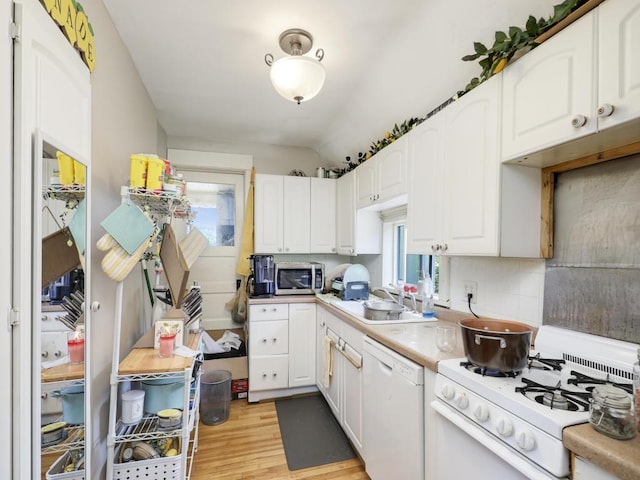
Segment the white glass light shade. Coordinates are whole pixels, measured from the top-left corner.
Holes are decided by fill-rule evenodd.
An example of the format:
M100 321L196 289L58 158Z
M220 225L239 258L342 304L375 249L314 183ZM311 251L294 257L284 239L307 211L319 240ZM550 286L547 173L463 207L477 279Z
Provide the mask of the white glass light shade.
M281 58L272 64L270 71L271 80L275 89L280 95L289 100L299 102L306 101L317 95L321 89L324 83L326 75L325 70L321 63L314 58L302 56L290 56Z

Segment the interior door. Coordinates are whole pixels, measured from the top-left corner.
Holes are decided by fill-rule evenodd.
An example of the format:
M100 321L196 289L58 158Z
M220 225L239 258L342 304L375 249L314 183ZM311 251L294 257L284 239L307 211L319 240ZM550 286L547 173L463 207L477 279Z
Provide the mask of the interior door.
M192 171L178 168L187 183L186 192L195 216L193 225L199 229L209 240L209 245L194 264L189 275L189 282L199 282L203 299L203 317L220 323L219 328L228 328L229 314L224 305L234 296L236 289L236 267L241 244L245 194L244 189L244 174L226 174L214 172ZM215 325L209 325L205 328L215 328Z
M19 33L14 45L14 147L13 170L14 183L13 263L12 302L14 311L13 344L13 451L12 479L31 479L41 476L40 413L41 369L39 348L40 340L39 324L30 320L40 317L41 306L40 249L42 245L40 215L42 192L42 160L37 158L43 150L44 141L37 131L47 132L49 144L64 145L66 150L87 163L91 152L91 88L89 70L49 16L41 3L35 0L23 0L15 3L15 19ZM86 343L90 342L89 321L86 317ZM86 449L86 468L90 468L90 449ZM90 421L83 435L91 440ZM85 395L90 396L89 381L85 388ZM85 408L89 409L90 401L85 401ZM84 369L89 370L88 360Z

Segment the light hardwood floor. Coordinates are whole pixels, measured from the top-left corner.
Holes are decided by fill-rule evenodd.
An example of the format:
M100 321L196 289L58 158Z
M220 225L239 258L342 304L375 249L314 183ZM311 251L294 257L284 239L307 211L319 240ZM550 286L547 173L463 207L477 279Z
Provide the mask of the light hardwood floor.
M351 480L369 480L360 459L356 459L289 472L279 430L275 402L249 403L245 400L233 400L230 405L229 419L222 424L211 426L200 424L198 449L196 453L191 478L193 480L268 480L291 479L322 480L340 479Z

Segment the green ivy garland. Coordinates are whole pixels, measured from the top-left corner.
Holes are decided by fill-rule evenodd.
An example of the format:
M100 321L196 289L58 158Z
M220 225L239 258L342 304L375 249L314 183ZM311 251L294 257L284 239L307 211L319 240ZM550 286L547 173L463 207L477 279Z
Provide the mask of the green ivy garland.
M537 19L531 15L528 18L524 29L514 26L509 27L508 33L501 31L496 31L493 45L489 48L480 42L474 42L474 53L463 57L462 61L473 61L480 58L479 64L482 70L480 75L471 79L465 88L422 118L410 118L399 125L395 123L392 130L385 133L384 137L371 143L369 150L365 152L358 152L357 158L353 159L349 156L345 157L345 168L333 170L340 176L354 169L383 148L389 145L434 114L441 110L447 105L499 72L513 59L516 52L524 53L536 47L535 39L565 18L572 12L590 0L565 0L561 3L554 6L554 13L547 19L541 18Z

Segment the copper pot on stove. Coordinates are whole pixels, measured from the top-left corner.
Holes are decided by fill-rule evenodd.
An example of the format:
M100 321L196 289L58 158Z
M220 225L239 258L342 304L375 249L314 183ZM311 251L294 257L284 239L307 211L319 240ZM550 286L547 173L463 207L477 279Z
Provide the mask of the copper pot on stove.
M502 372L515 372L523 370L527 365L532 337L533 328L526 324L512 321L481 319L483 318L475 318L460 321L459 324L462 330L462 336L465 353L469 361L477 366Z

